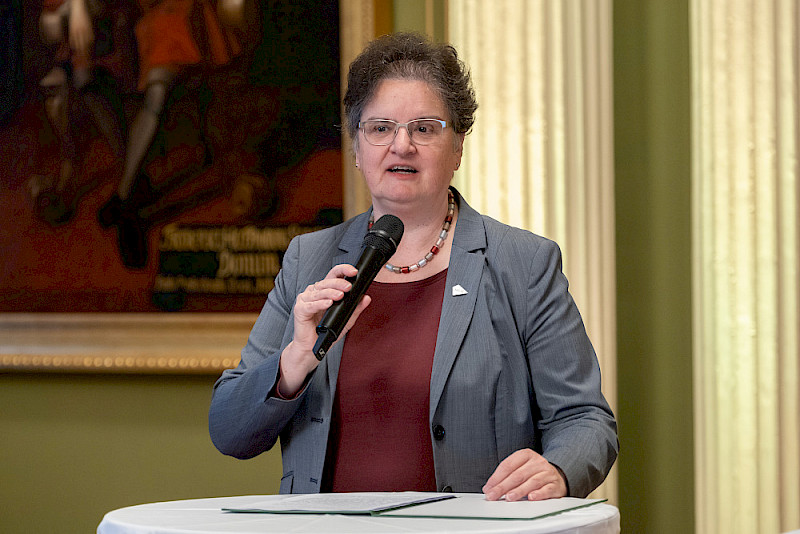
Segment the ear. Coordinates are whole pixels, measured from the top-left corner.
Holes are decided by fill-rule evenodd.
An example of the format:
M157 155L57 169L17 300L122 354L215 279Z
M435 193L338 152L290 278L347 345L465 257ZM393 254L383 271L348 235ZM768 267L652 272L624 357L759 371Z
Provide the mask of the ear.
M455 162L454 170L458 170L460 166L463 153L463 146L465 138L465 133L461 133L456 135L454 142L454 149L456 157Z

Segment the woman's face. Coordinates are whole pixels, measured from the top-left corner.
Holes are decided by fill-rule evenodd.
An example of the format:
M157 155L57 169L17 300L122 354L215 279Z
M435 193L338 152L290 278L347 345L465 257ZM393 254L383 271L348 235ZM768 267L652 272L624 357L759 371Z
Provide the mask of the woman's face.
M419 145L411 141L405 128L399 128L393 142L386 146L375 146L368 143L359 129L356 153L356 162L362 172L374 203L381 204L385 210L410 205L416 201L437 200L443 196L461 159L464 136L453 132L449 117L443 102L427 82L416 80L386 79L380 83L374 96L364 109L360 120L387 119L403 124L416 119L438 119L448 121L447 126L440 137L431 144Z

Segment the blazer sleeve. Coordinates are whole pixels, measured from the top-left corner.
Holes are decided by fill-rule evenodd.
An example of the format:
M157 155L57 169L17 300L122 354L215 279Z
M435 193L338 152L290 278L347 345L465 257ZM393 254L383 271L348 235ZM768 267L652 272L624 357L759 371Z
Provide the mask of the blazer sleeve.
M616 421L610 408L601 391L601 379L598 361L578 310L568 290L568 282L562 271L560 250L554 242L544 239L534 254L528 281L525 341L534 393L540 416L537 426L542 438L543 456L565 474L570 495L584 497L602 482L616 459L618 448Z
M290 243L284 256L282 268L276 277L274 289L270 293L242 351L240 364L234 369L225 370L214 386L209 413L209 430L212 441L220 452L242 459L253 457L272 448L284 427L294 414L303 396L288 400L270 396L277 380L281 352L293 337L293 308L297 293L297 272L299 261L299 241L296 237Z

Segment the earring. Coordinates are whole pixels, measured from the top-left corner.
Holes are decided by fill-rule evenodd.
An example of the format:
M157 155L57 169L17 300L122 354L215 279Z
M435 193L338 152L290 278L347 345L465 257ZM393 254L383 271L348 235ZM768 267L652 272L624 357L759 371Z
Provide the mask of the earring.
M357 168L359 168L359 164L357 161L355 164L356 169Z

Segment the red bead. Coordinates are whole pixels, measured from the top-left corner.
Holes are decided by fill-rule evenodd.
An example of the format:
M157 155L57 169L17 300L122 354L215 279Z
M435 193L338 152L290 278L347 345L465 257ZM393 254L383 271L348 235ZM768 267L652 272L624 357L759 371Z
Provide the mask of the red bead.
M439 249L440 248L434 245L431 249L431 251L434 255L438 253Z
M402 267L401 270L402 273L409 273L410 271L410 267L408 266L404 266L406 267Z

